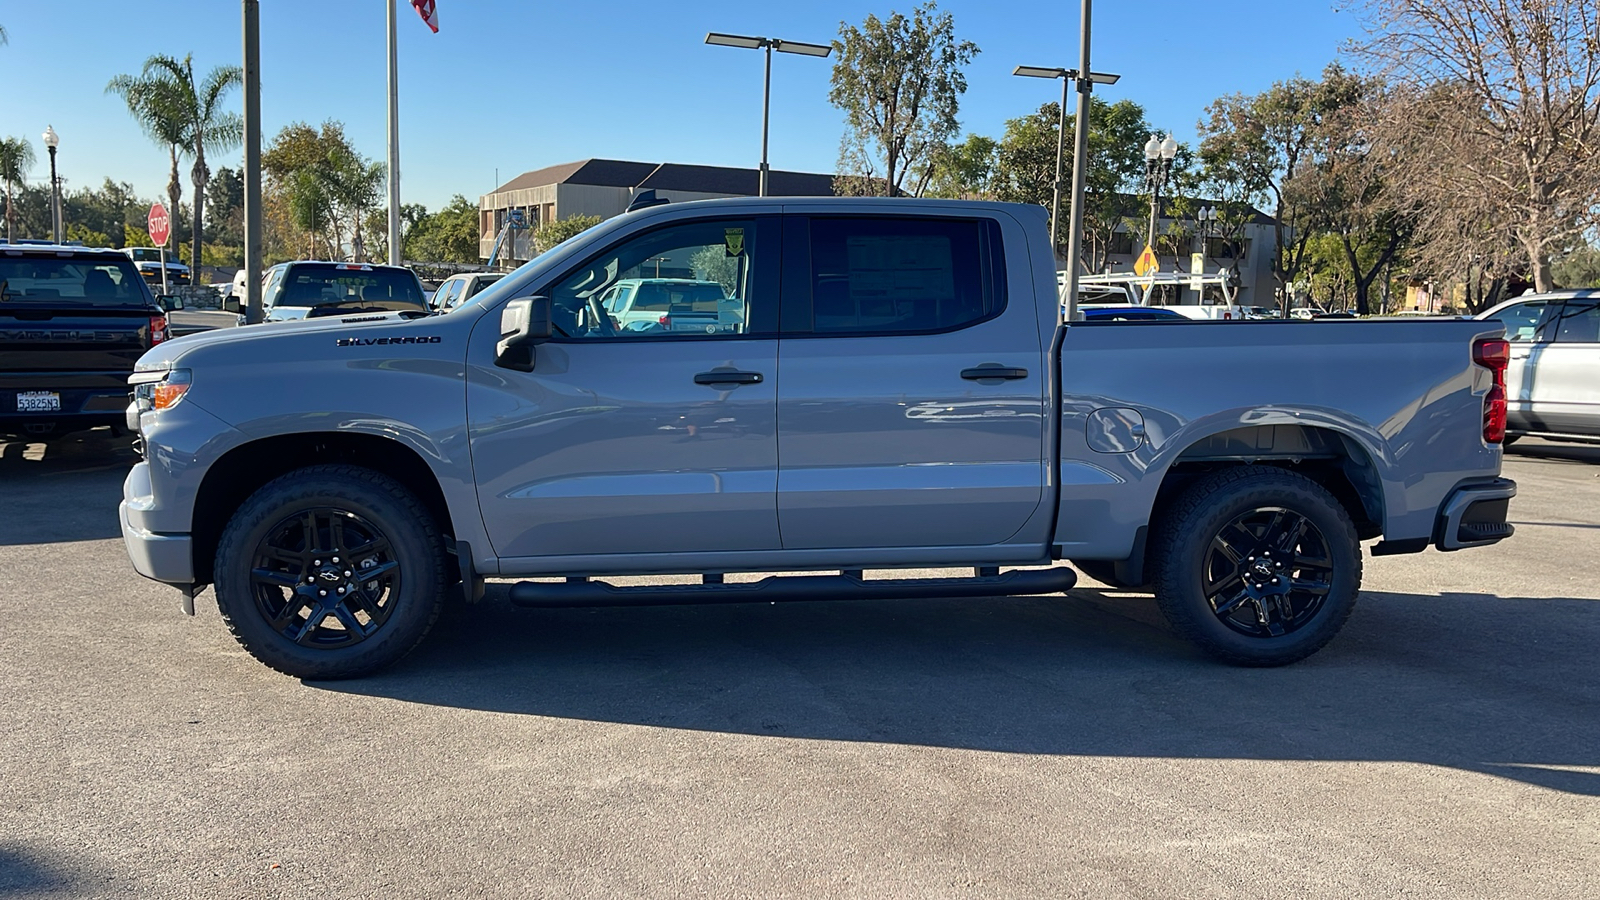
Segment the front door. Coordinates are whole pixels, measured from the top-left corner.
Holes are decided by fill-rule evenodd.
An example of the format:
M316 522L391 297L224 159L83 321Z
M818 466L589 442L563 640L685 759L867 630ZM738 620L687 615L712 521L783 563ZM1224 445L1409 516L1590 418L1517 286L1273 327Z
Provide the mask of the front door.
M834 218L789 216L784 227L784 333L780 352L778 509L784 549L984 545L1003 543L1017 533L1039 506L1044 492L1045 375L1040 330L1028 283L1019 292L1028 309L1005 310L1007 271L996 220L937 217Z
M1541 346L1533 379L1532 404L1534 412L1545 430L1570 434L1600 435L1600 296L1570 297L1546 330L1550 340Z
M1507 306L1493 317L1505 325L1507 339L1510 343L1510 358L1505 376L1508 398L1508 423L1512 430L1546 430L1539 424L1533 404L1537 359L1548 345L1549 324L1563 303L1560 299L1539 298Z
M527 374L493 365L499 312L493 310L474 330L470 355L468 394L469 435L481 509L496 556L511 558L779 549L776 490L777 281L775 220L752 218L678 221L626 238L532 291L551 297L557 338L536 348L535 369ZM657 323L619 324L600 304L617 282L647 276L706 294L743 312L737 326L712 324L692 333Z

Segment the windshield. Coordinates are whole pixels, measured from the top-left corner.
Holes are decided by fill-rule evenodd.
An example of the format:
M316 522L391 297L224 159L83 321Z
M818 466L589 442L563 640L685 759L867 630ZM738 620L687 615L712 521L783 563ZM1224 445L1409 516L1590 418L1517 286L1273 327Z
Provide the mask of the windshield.
M427 309L421 289L415 276L408 270L357 265L325 264L300 264L288 267L287 273L275 284L276 294L269 305L284 307L327 307L342 312L360 310L384 311L388 310Z
M92 259L49 257L13 257L0 254L0 304L30 303L105 306L147 306L153 301L129 259L98 256Z
M135 248L130 251L132 257L135 261L146 262L161 262L161 252L159 249L145 248Z

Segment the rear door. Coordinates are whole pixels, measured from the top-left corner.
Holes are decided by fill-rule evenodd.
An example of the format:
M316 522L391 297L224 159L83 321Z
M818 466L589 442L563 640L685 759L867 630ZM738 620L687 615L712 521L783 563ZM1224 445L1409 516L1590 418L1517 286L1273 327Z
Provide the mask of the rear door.
M954 216L844 217L790 215L785 220L783 329L778 396L778 517L785 549L984 545L1006 542L1028 521L1044 497L1045 354L1030 282L1020 285L1017 308L1007 311L1008 269L998 220ZM1027 265L1014 265L1010 272L1028 273Z
M469 355L468 412L472 456L483 519L498 557L510 558L766 550L780 549L775 501L777 473L777 218L744 216L673 221L642 233L636 232L529 291L551 297L557 338L536 348L534 371L525 373L493 365L499 312L493 312L475 328ZM654 324L623 328L599 303L619 281L658 273L664 276L720 282L758 324L749 334L732 329L679 333Z
M1545 329L1549 341L1541 345L1533 380L1532 407L1544 430L1572 434L1600 435L1600 296L1569 297Z

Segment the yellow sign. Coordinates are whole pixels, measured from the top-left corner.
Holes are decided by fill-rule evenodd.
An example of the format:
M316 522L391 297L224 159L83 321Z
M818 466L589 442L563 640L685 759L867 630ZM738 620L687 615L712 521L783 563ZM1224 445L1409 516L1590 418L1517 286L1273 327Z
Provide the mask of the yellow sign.
M742 254L744 247L744 228L725 228L725 248L727 257L736 257Z
M1143 276L1159 271L1159 264L1152 247L1147 246L1134 264L1134 271L1136 275Z

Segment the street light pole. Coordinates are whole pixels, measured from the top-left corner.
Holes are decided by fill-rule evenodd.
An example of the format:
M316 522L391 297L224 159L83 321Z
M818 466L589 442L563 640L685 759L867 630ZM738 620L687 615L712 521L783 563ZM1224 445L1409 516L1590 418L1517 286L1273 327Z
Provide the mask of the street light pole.
M51 197L52 235L54 243L60 244L64 241L60 195L60 184L57 172L57 149L60 138L51 125L48 125L41 138L47 148L50 160L51 180Z
M815 57L828 57L831 53L831 46L798 42L772 38L726 34L713 32L706 35L705 44L746 49L763 49L765 53L765 69L763 91L761 156L758 177L758 196L765 197L769 195L769 168L768 159L769 137L771 68L773 50Z
M1087 78L1080 78L1080 73L1088 69L1075 69L1017 66L1012 74L1025 77L1058 78L1062 80L1062 93L1058 124L1058 142L1050 221L1050 231L1053 256L1057 255L1060 244L1060 216L1062 195L1065 184L1062 177L1065 151L1065 112L1069 86L1075 83L1079 86L1081 101L1076 121L1074 148L1074 204L1082 192L1082 184L1076 175L1086 167L1087 96L1094 83L1115 84L1121 76L1091 72ZM1068 305L1069 315L1075 308L1077 268L1073 261L1081 252L1081 238L1076 246L1069 234L1069 248L1066 260L1067 267L1073 274L1069 276ZM1081 226L1081 218L1076 222Z
M244 309L247 324L260 323L264 317L262 305L262 244L263 220L261 170L261 130L259 26L259 0L243 0L243 53L244 185L245 231L244 252L245 288Z
M773 46L771 42L767 42L765 48L765 58L763 100L761 157L759 172L758 197L766 197L769 193L769 167L768 160L771 70Z

